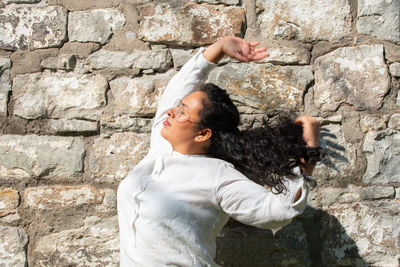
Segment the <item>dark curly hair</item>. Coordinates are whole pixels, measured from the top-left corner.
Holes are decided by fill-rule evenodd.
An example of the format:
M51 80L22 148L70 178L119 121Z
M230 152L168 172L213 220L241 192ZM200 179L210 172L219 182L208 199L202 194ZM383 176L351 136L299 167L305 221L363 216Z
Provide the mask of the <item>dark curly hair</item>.
M207 99L203 99L203 108L200 113L200 122L199 127L204 128L210 128L213 132L207 154L212 157L219 158L232 163L238 170L242 172L256 183L273 188L273 192L280 193L285 190L284 179L291 179L295 177L291 170L300 164L298 160L302 157L306 145L302 138L302 127L294 123L294 120L287 115L279 116L278 120L274 124L242 131L238 129L240 118L237 108L232 101L226 91L211 83L207 83L199 90L206 93Z

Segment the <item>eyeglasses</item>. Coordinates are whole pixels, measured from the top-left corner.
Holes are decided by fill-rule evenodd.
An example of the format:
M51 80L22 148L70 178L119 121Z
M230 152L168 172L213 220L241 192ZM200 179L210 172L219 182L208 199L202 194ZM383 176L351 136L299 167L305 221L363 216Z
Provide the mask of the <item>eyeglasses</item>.
M174 115L175 120L181 123L183 123L189 121L189 122L199 124L199 122L197 122L190 120L190 116L188 107L180 100L181 101L177 101L177 102L173 109Z

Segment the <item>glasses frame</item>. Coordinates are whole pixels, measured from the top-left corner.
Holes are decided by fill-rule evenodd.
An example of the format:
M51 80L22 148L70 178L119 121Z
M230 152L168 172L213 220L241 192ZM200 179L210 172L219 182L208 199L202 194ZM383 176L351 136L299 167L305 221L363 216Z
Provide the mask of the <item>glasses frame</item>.
M178 100L174 106L173 109L174 114L174 118L177 122L182 123L188 122L198 124L200 124L200 122L197 122L190 119L189 109L188 108L182 101L183 100ZM183 115L187 116L187 118L183 120L179 120L182 116Z

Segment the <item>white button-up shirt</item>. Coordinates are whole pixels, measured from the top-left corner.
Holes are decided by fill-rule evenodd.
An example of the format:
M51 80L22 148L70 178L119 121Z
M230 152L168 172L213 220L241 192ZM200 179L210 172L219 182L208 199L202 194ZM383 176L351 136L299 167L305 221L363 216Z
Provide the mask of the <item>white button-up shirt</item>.
M120 267L137 266L218 266L214 261L216 246L215 239L230 217L246 224L266 229L276 229L288 224L292 218L302 213L305 208L308 189L302 177L286 183L288 189L286 193L277 195L250 180L235 169L233 165L222 160L200 155L184 155L173 151L171 145L159 134L167 115L167 110L173 106L175 102L195 91L199 84L204 83L210 70L215 66L203 57L201 49L193 58L189 60L171 80L160 100L153 126L149 153L128 175L118 187L118 214L120 234ZM302 194L299 200L293 203L294 197L299 188L302 188Z

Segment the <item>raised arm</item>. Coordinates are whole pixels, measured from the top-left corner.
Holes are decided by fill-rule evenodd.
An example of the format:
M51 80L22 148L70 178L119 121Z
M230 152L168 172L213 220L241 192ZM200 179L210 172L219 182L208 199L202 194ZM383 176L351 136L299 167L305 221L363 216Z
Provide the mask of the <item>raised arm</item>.
M233 58L246 62L261 59L269 55L265 52L266 48L256 48L259 42L251 43L237 37L230 36L222 39L216 42L205 49L203 48L181 68L181 70L171 79L159 101L158 107L154 121L152 131L150 153L159 153L166 152L171 149L169 143L161 137L160 131L162 127L162 122L167 116L168 109L172 108L177 101L183 99L184 97L197 90L200 84L204 83L207 78L210 71L215 65L221 59L226 55Z
M308 193L306 181L300 177L300 171L297 167L294 171L299 174L299 178L285 181L286 191L279 194L274 194L271 190L267 189L260 185L253 182L240 173L226 165L221 165L220 170L216 178L216 188L217 200L219 205L223 211L236 220L242 223L265 229L278 229L291 222L293 218L301 214L304 210L306 206ZM295 197L296 193L300 189L301 194L296 201Z
M150 150L149 154L155 153L160 154L172 151L172 147L170 145L161 135L162 122L166 119L168 110L176 105L178 101L182 99L191 93L198 89L199 85L205 82L208 76L208 72L216 65L206 60L202 54L203 48L193 56L169 82L162 95L158 103L157 111L154 120L152 129Z
M315 148L320 146L319 138L320 136L320 126L318 121L314 118L310 116L304 115L297 118L295 122L303 127L303 139L308 147ZM300 167L303 173L307 176L311 176L313 171L315 167L315 164L308 162L302 157L300 160L301 165ZM297 201L300 197L302 193L301 187L297 192L294 201Z

